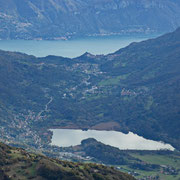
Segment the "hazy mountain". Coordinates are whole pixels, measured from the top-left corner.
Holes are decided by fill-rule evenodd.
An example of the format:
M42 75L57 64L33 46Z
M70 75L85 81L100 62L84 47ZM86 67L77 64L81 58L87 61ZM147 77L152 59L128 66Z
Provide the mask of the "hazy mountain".
M175 147L180 149L180 108L180 49L180 28L173 32L157 38L137 43L133 43L127 47L106 56L95 56L87 53L75 59L71 59L53 56L48 56L44 58L38 58L19 53L0 51L0 127L1 137L5 139L27 143L38 147L49 142L51 134L47 133L47 129L54 127L106 129L112 129L125 132L131 131L145 137L170 143Z
M132 0L35 0L0 0L0 38L5 39L19 39L17 38L26 39L38 38L51 39L65 37L91 35L99 34L126 33L136 33L159 32L164 32L171 31L180 26L180 4L179 0L140 0L136 1Z

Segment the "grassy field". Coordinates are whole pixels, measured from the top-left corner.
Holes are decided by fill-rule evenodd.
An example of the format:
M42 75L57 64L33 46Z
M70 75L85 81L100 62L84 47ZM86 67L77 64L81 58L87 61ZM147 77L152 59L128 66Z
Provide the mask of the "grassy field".
M180 156L174 155L150 155L146 154L148 155L143 155L132 153L131 155L136 158L141 159L141 160L146 162L148 163L162 165L167 165L171 166L175 168L180 168Z
M160 168L157 168L149 171L145 170L136 169L132 168L128 165L124 166L119 166L123 172L129 173L129 172L138 174L139 175L135 176L137 179L146 178L149 176L151 176L155 177L155 176L159 177L160 180L180 180L180 155L175 153L169 154L148 153L143 154L139 152L132 152L129 154L135 158L140 159L143 163L147 164L160 165ZM176 172L176 174L173 174L171 169L174 169ZM170 169L171 171L168 170Z

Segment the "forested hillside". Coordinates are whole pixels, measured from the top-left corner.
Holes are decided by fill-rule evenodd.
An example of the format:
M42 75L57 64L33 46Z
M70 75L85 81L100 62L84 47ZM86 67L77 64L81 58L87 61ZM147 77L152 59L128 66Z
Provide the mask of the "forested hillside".
M164 141L171 144L178 149L180 149L180 108L180 28L173 32L157 38L137 43L133 43L127 47L106 56L95 56L88 53L74 59L70 59L61 57L49 56L42 58L38 58L19 53L0 51L0 122L1 138L9 140L28 143L27 144L39 147L51 139L51 133L47 131L50 128L84 128L114 130L126 132L131 131L147 138Z
M22 180L26 179L39 180L87 180L85 179L92 180L99 180L97 179L105 180L109 180L113 179L118 180L136 180L132 176L118 171L113 168L107 167L101 165L91 164L75 163L57 160L48 158L44 156L30 153L27 152L22 149L14 148L8 146L0 143L0 180Z

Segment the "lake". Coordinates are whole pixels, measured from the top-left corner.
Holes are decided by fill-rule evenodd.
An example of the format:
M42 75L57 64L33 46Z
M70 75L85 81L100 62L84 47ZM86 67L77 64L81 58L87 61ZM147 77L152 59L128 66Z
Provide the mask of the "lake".
M65 41L66 40L50 41L44 40L40 41L34 40L0 40L0 49L10 51L16 51L25 53L30 55L34 55L38 57L43 57L49 55L54 55L73 58L81 55L86 52L88 52L94 54L94 55L99 54L106 54L114 52L128 45L133 42L137 42L159 36L156 34L150 34L152 35L130 36L118 36L96 37L89 37L81 39L73 39Z
M56 145L61 147L65 147L79 145L83 139L91 138L95 138L96 140L108 145L110 145L116 147L120 149L127 149L146 150L156 150L165 149L174 150L174 149L171 145L160 142L155 141L146 139L130 132L127 134L115 131L106 131L90 130L86 131L69 129L50 129L53 133L52 141L51 145Z

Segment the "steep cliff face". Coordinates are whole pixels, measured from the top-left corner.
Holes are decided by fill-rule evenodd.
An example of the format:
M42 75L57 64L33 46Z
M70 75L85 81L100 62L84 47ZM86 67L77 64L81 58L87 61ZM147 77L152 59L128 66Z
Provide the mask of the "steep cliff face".
M151 31L162 32L171 31L180 25L180 5L179 1L161 0L141 0L137 1L129 0L60 0L8 0L6 1L0 0L0 38L5 39L9 38L14 39L22 38L23 39L41 38L48 39L52 39L62 37L82 36L100 34L125 33L142 33Z

